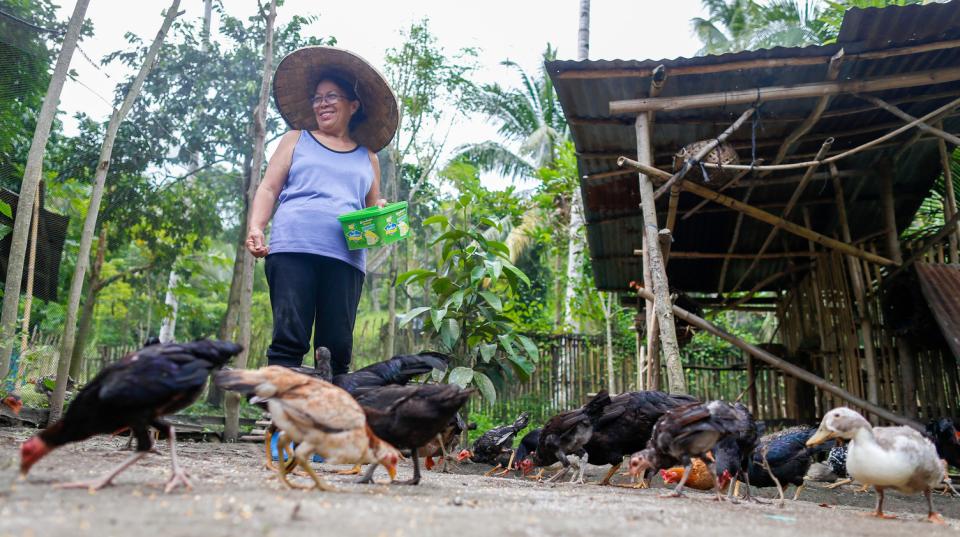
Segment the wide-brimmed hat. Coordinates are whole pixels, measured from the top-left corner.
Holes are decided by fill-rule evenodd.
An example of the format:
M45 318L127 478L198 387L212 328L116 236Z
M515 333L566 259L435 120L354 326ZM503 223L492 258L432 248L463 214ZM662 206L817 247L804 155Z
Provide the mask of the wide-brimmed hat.
M312 46L299 49L289 54L279 63L273 80L274 100L282 117L293 130L314 130L318 128L315 114L310 100L319 81L326 75L333 75L347 81L357 94L366 117L363 121L353 127L350 134L355 141L375 152L389 144L397 129L399 120L397 98L380 72L361 57L344 49L322 46Z

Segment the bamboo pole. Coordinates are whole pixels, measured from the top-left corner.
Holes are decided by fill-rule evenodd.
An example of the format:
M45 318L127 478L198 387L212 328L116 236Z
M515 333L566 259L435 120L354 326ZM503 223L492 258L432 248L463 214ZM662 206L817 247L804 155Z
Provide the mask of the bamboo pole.
M885 278L885 282L891 281L901 273L909 268L914 263L922 258L927 251L950 233L955 233L960 220L960 212L954 214L952 218L944 224L937 233L925 240L923 244L914 250L914 253L901 265L889 273Z
M723 192L728 189L740 186L740 180L750 172L749 170L741 170L736 174L732 180L720 187L717 191L719 192ZM709 203L709 200L702 200L683 215L681 219L684 220L688 219Z
M861 337L863 341L864 360L867 379L867 396L869 401L874 404L878 404L878 384L876 351L873 340L873 329L865 296L865 287L858 259L850 255L846 257L851 283L854 293L854 297L860 318ZM841 180L835 176L833 182L842 239L848 243L852 241L845 205L844 192ZM830 163L831 174L837 170L836 164Z
M923 431L923 427L918 423L860 398L812 373L742 340L728 333L702 318L679 307L674 305L673 312L677 317L694 326L710 333L730 343L775 368L800 380L807 382L856 406L867 410L888 421ZM645 298L653 296L646 289L638 289L637 293Z
M951 160L950 154L947 150L944 139L938 141L938 147L942 165L945 188L944 213L944 221L950 221L957 212L957 207L952 175ZM958 242L960 242L960 226L958 226L956 232L948 235L949 241L951 263L960 263L960 255L958 255Z
M772 225L779 225L786 231L833 249L876 263L884 265L894 265L893 261L873 254L828 237L804 227L785 220L769 213L689 181L684 181L681 186L685 190L743 213L756 219ZM658 169L622 157L618 160L618 164L632 166L647 174L665 173Z
M960 105L960 97L925 115L873 140L854 148L829 157L820 161L812 161L763 166L734 165L730 164L721 166L713 163L702 163L702 165L711 168L721 168L731 170L739 170L776 171L805 168L815 165L820 165L841 160L875 146L900 134L924 122L928 121L952 110Z
M786 221L790 218L791 213L799 200L810 181L810 178L816 170L816 166L810 166L807 170L800 182L798 183L781 214L780 218ZM751 262L746 271L744 271L732 290L738 289L757 265L760 260L759 256L765 253L773 241L780 229L780 226L774 226L769 232L762 245L757 255ZM823 142L815 160L820 161L833 144L833 138L829 138Z
M674 174L662 185L657 190L654 194L654 199L658 199L674 185L684 177L694 165L699 164L707 155L721 144L742 125L748 119L753 115L756 110L754 106L746 110L739 116L737 120L718 136L705 145L692 157L685 160L680 170Z
M767 58L715 64L678 66L671 67L671 74L675 76L685 76L729 72L757 69L786 68L825 64L831 60L831 56L824 55L820 56L807 56L784 58ZM846 57L847 61L881 59L960 47L960 40L946 40L918 45L861 52ZM634 68L632 69L584 69L563 71L557 75L557 79L637 78L651 76L651 68Z
M611 101L609 107L609 114L614 115L635 114L650 111L658 111L713 107L815 97L845 93L861 93L882 91L940 84L960 80L960 67L956 67L889 76L836 82L821 82L788 86L778 86L673 97L664 97Z
M890 161L882 161L878 171L881 177L881 198L883 206L883 213L885 228L886 229L887 251L888 256L896 265L901 265L903 261L899 240L899 234L897 229L895 203L893 182L894 180L894 163ZM831 170L836 169L831 163ZM833 182L836 186L837 181Z
M868 95L856 95L860 98L866 100L871 103L908 122L915 121L917 118L888 103L877 97ZM960 145L960 137L946 132L939 128L934 127L920 121L917 125L918 129L934 135L955 145Z
M644 233L654 293L654 308L659 326L659 333L667 367L669 391L673 393L686 393L686 385L677 342L672 310L670 309L669 286L658 237L659 231L652 183L646 174L639 174L642 211L644 219ZM645 114L639 114L636 121L636 129L638 157L644 159L648 163L652 162L649 151L651 136L649 117Z

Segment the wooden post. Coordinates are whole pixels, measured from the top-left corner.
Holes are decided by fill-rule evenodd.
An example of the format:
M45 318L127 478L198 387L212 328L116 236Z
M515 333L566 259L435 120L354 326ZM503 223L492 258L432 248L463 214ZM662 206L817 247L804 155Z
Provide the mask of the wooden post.
M896 220L894 190L893 185L894 175L894 163L890 161L882 161L878 170L881 176L881 195L883 206L883 215L886 229L887 251L887 257L892 260L898 265L902 264L903 260L900 246Z
M757 378L753 356L748 353L746 357L747 366L748 386L750 409L755 416L758 415L759 410L756 383Z
M646 248L652 278L655 316L659 325L659 333L667 367L668 385L670 393L686 394L686 385L679 353L669 293L669 285L659 243L659 229L656 212L652 180L642 172L639 176ZM636 120L636 130L638 158L648 165L653 165L650 150L651 136L649 118L646 114L639 114Z
M950 221L957 212L956 199L954 189L951 165L951 157L948 151L944 139L939 139L938 144L945 185L944 216L945 223ZM960 255L958 255L958 241L960 241L960 226L958 226L956 233L949 233L950 262L955 263L960 263Z
M857 308L860 319L861 337L863 341L864 356L867 379L867 396L869 401L874 404L878 404L878 385L876 351L874 346L872 324L868 305L866 301L866 294L863 276L858 259L852 256L848 255L846 259ZM847 243L852 242L845 205L844 191L841 180L835 176L833 182L842 239ZM832 174L836 174L837 170L836 165L832 163L828 166Z
M923 431L923 425L862 399L810 372L794 365L730 334L702 318L677 306L671 308L677 317L728 342L783 372L813 385L844 400L853 405L864 409L884 419L897 424L911 427L919 431ZM637 289L638 294L644 298L652 298L653 294L644 289Z

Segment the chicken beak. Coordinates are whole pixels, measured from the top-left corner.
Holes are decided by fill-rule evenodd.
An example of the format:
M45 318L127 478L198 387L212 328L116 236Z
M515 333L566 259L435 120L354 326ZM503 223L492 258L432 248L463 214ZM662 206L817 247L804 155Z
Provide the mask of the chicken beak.
M708 451L705 455L705 457L709 462L714 463L716 462L713 454L711 453L713 452Z
M821 426L816 432L813 436L808 439L805 445L808 447L816 446L832 438L833 438L833 432L830 431Z
M396 465L390 465L386 467L387 472L390 477L391 481L395 480L397 474L397 470Z

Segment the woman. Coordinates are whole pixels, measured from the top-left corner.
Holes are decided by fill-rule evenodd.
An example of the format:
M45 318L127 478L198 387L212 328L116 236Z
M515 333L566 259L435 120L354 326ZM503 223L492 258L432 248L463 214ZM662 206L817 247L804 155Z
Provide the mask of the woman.
M311 330L315 347L326 346L331 352L332 374L347 373L351 359L353 329L365 272L365 250L349 250L336 216L386 202L380 196L380 172L376 152L390 142L398 122L396 99L383 77L370 65L350 52L329 47L308 47L291 53L279 64L274 79L274 97L281 114L293 130L285 134L271 158L255 196L248 224L247 249L256 257L266 257L266 271L274 320L273 340L267 351L269 365L300 366L310 348ZM268 245L264 230L278 201Z

